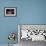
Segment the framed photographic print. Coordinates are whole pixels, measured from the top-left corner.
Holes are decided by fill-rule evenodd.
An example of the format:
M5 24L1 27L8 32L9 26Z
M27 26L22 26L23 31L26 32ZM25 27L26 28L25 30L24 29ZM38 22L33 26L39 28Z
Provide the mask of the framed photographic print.
M4 15L7 16L16 16L16 7L5 7L4 11Z

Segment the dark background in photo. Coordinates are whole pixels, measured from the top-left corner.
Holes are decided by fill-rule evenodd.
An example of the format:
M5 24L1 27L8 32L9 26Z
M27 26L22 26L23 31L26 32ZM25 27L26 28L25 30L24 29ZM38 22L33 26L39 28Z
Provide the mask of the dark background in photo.
M6 14L14 14L14 9L6 9Z

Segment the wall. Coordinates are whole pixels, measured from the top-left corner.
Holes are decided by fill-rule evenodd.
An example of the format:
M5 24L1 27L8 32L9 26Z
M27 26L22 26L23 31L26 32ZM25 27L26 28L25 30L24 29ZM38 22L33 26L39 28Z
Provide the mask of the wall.
M17 33L18 32L17 27L18 24L46 24L46 0L0 0L0 44L7 44L8 42L7 35L8 37L9 32L16 32ZM17 16L15 17L4 17L4 8L7 7L16 7L17 9ZM17 44L17 39L16 42Z

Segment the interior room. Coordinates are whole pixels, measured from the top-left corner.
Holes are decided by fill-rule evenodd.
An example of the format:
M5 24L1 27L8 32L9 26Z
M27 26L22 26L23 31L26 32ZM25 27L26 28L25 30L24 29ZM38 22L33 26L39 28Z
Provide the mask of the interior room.
M45 39L46 39L46 37L45 37L45 33L42 32L46 32L46 29L45 28L46 27L46 0L0 0L0 46L46 46L46 40ZM25 33L26 31L24 33L27 34L28 36L25 35L26 36L23 41L23 37L22 37L23 35L22 35L22 31L20 31L20 27L21 27L21 29L23 29L23 26L21 27L20 25L22 24L22 25L24 25L24 24L27 25L27 27L26 27L27 29L26 29L28 33ZM38 27L36 26L36 28L35 27L33 27L33 30L30 31L30 29L28 28L28 25L45 25L45 27L43 28L40 27L41 29L38 28L39 26ZM39 36L37 40L37 37L34 37L34 34L36 36L38 35ZM30 32L32 36L30 36ZM18 28L18 25L19 25L19 28ZM40 36L39 34L41 34ZM31 28L32 26L31 27L29 26ZM29 32L28 31L29 30ZM36 30L34 31L34 30ZM18 35L18 34L20 34ZM22 36L20 37L20 36ZM25 38L27 38L25 39ZM33 38L35 38L33 39ZM34 28L35 28L35 29ZM37 28L37 29L36 29ZM25 29L24 29L25 30ZM20 32L19 32L20 31ZM18 32L19 32L19 33ZM44 35L44 36L43 35ZM36 38L36 39L35 39Z

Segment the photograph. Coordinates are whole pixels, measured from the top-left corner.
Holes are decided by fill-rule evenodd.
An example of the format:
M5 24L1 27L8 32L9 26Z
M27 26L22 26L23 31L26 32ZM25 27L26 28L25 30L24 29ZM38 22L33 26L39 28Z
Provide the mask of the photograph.
M4 11L5 13L4 12L5 16L16 16L16 8L14 7L15 8L10 7L6 7Z

